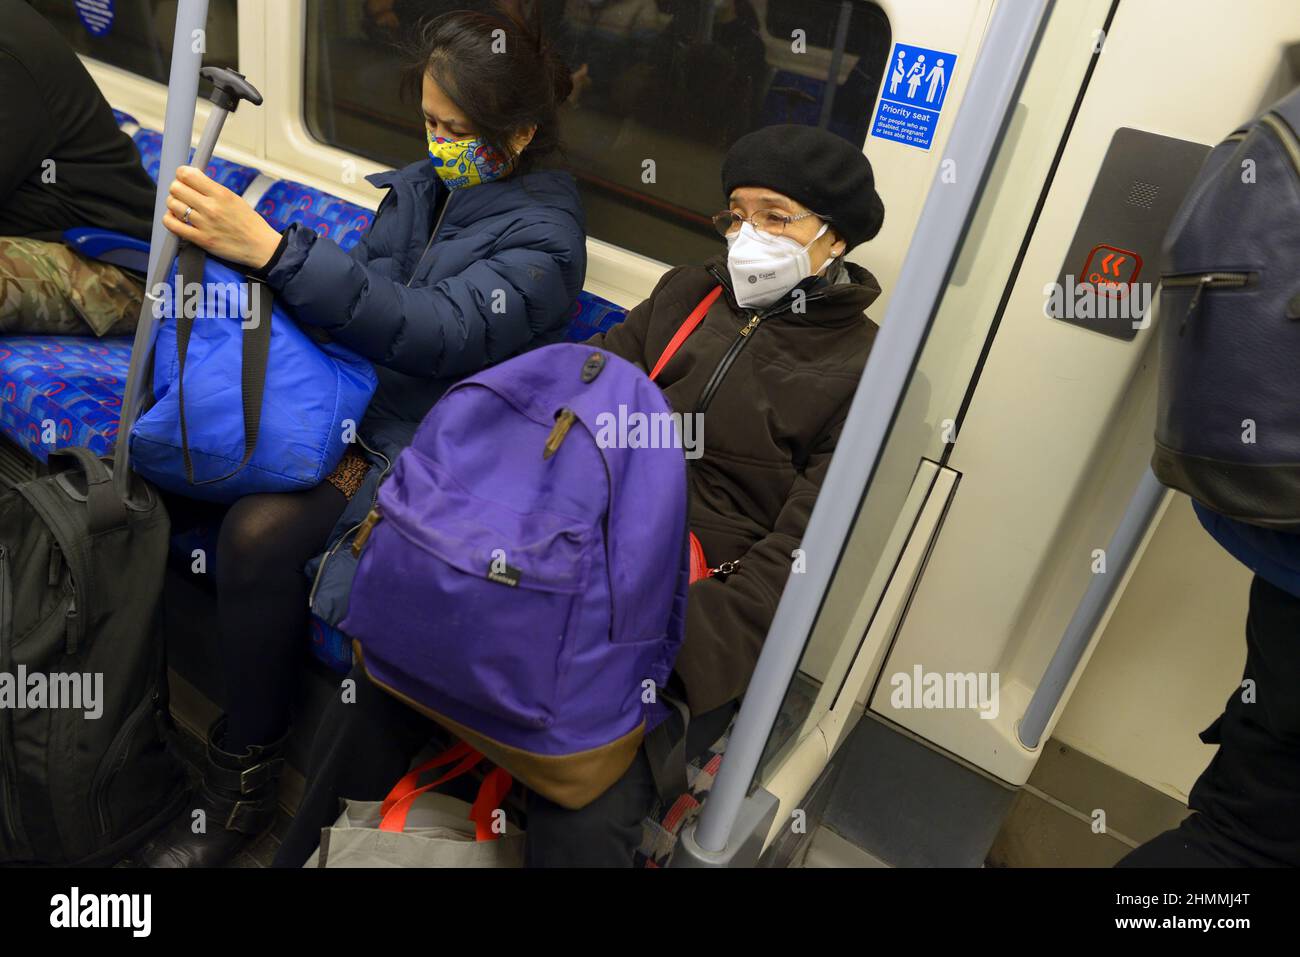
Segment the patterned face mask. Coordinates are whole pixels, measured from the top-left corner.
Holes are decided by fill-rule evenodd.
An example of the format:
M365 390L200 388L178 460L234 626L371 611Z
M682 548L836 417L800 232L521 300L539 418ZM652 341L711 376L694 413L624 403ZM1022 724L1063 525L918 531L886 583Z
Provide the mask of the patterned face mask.
M454 190L497 180L508 174L512 164L498 152L478 138L450 140L436 136L430 132L426 131L431 161L437 174L449 189Z

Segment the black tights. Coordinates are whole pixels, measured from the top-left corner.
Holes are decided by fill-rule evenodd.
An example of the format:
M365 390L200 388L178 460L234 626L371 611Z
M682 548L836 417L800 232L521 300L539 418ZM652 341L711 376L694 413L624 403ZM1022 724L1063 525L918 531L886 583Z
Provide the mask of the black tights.
M222 635L221 656L229 719L224 749L238 754L250 746L270 743L286 732L307 628L309 583L304 574L304 565L326 545L330 532L346 506L346 497L328 481L304 492L249 495L229 508L221 524L216 557L219 626Z

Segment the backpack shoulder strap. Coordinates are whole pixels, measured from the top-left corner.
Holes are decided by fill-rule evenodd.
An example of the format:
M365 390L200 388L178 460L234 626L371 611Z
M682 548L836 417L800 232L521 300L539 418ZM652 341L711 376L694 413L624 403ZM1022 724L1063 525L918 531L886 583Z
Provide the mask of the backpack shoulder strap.
M659 374L699 324L722 292L722 286L718 285L708 293L688 316L673 336L659 357L649 376L652 381L656 380Z
M665 719L645 735L643 743L657 795L666 810L680 795L689 792L686 751L690 716L689 709L684 702L667 695L661 690L659 694L661 699L673 709Z

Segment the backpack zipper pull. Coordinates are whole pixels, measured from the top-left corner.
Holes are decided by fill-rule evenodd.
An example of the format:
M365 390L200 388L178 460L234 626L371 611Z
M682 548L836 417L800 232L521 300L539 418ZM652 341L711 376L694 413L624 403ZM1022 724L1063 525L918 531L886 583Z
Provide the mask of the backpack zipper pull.
M545 444L543 458L548 459L554 455L570 430L576 419L575 415L569 408L563 408L556 418L555 424Z
M54 587L59 585L61 577L62 564L61 551L57 543L52 543L50 549L47 582L48 587Z
M377 507L370 510L359 527L351 546L351 551L355 557L359 557L361 552L376 524L382 517Z
M1180 325L1179 336L1181 337L1185 333L1188 322L1198 305L1204 290L1209 284L1213 282L1215 277L1211 274L1207 274L1200 277L1197 283L1194 295L1191 300L1187 311L1184 316Z
M70 655L78 654L79 646L78 635L79 631L78 612L75 593L70 597L68 609L65 613L65 654Z

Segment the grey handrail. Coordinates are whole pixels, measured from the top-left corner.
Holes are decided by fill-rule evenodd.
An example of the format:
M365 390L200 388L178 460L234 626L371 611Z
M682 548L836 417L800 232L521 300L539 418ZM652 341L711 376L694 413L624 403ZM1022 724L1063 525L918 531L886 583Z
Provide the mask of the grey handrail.
M146 364L151 360L156 329L154 290L164 279L177 250L177 238L162 224L169 188L178 168L188 160L202 61L202 44L194 44L195 31L205 31L209 0L178 0L155 201L145 293L137 326L122 404L114 460L114 482L119 495L127 498L129 487L129 433L139 411Z
M697 823L688 829L674 860L685 852L695 860L678 862L677 866L690 866L724 856L751 782L856 515L858 505L876 469L890 429L955 262L1044 25L1056 0L1000 0L994 10L944 156L955 163L956 177L944 177L946 163L937 171L904 261L895 290L850 409L840 442L805 532L806 570L792 575L782 595L732 733L721 768Z
M1116 529L1105 549L1105 572L1095 573L1076 609L1016 729L1017 739L1028 750L1037 750L1047 726L1130 565L1165 496L1166 491L1148 467L1137 486Z

